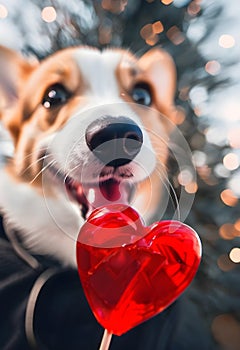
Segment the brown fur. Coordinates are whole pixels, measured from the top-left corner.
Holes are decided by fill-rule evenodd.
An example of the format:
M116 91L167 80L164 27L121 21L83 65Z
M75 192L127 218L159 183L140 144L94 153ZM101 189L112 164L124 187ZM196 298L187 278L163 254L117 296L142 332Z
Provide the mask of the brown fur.
M42 138L60 128L84 101L86 92L88 88L72 56L75 49L65 49L49 57L41 63L29 62L6 48L1 48L0 52L6 65L12 87L16 97L12 98L2 91L3 100L1 113L3 122L12 135L15 146L15 155L10 170L12 175L21 181L30 182L39 171L41 165L31 166L36 160L35 145ZM147 208L150 212L155 210L160 197L161 187L159 179L160 166L166 163L167 155L167 136L171 130L170 120L174 121L176 110L174 103L176 76L175 66L170 56L161 49L152 49L138 60L131 54L122 50L123 58L115 73L119 83L119 94L126 102L133 102L129 93L135 83L144 81L150 85L153 95L152 109L133 106L141 117L145 128L149 130L150 138L156 153L159 162L155 171L149 179L138 185L137 200L140 211ZM52 111L45 109L40 102L47 87L56 83L62 83L72 92L73 96L65 105ZM41 177L39 176L33 185L37 187L41 186ZM168 118L160 118L160 114L165 116Z

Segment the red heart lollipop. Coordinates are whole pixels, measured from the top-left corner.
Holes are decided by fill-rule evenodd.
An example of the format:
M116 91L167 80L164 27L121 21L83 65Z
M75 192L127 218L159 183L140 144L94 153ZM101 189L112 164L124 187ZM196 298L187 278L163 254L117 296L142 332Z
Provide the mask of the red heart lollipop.
M186 225L177 221L164 221L156 223L148 227L144 227L138 214L131 208L124 205L114 204L106 207L102 207L94 211L80 230L77 245L77 256L78 270L84 291L90 306L98 322L111 333L121 335L137 325L162 311L180 295L191 282L199 266L201 254L201 243L195 231Z

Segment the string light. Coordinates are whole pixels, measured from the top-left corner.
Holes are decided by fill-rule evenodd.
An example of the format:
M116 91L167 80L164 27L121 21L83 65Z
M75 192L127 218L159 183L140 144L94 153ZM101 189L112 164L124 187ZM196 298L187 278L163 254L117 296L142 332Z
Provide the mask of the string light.
M240 219L239 219L235 222L234 227L239 233L240 236Z
M229 177L231 174L229 170L227 169L226 168L222 163L217 164L214 168L214 172L217 177L225 178L229 178Z
M226 190L222 191L220 195L221 199L224 204L232 207L237 205L238 201L238 198L236 197L231 189L224 189Z
M198 3L197 1L192 1L189 5L187 9L188 14L193 17L197 15L200 12L201 8Z
M236 248L236 247L232 249L229 254L229 257L233 263L240 263L240 248Z
M221 69L221 66L219 62L215 60L211 60L213 61L208 61L205 66L205 71L209 74L213 76L214 76L218 75Z
M223 159L223 163L225 167L229 170L234 170L238 168L239 166L239 159L237 155L233 153L228 153Z
M152 36L147 39L146 40L146 44L150 45L148 46L153 46L157 43L158 39L158 36L156 35L154 35Z
M230 314L222 314L215 317L212 323L212 332L215 339L219 344L221 349L226 349L224 350L230 349L234 350L239 349L240 339L240 324L238 320Z
M197 151L193 151L192 156L193 154L193 160L194 164L196 167L200 167L205 165L207 160L207 156L204 152L196 150Z
M153 33L158 34L162 32L163 32L164 28L164 27L161 21L158 21L152 24L152 29Z
M218 42L220 47L225 48L232 48L235 44L235 40L233 36L228 34L224 34L219 37L219 41Z
M42 14L42 18L45 22L50 23L55 21L57 17L57 14L55 8L51 6L49 6L44 8L43 7Z
M189 96L193 105L195 106L203 103L208 100L208 92L205 86L197 85L192 88L189 93Z
M180 106L178 106L172 113L171 119L174 124L179 125L181 125L184 121L186 117L186 113L185 109Z
M228 255L226 254L224 254L220 256L217 260L217 264L220 269L225 272L232 270L235 266L233 262L230 260Z
M198 188L198 186L196 182L192 182L188 183L185 187L185 191L190 194L193 194L197 192Z
M165 5L169 5L174 1L172 0L161 0L161 2Z
M235 228L233 224L229 223L226 223L222 225L219 229L219 233L220 237L224 239L225 240L232 240L235 236L234 231L235 233Z
M140 29L140 34L147 44L151 46L155 45L159 39L157 34L155 33L159 33L164 30L163 26L160 21L158 21L153 24L150 23L143 26L141 30Z
M128 2L128 0L102 0L101 6L102 4L103 9L107 10L115 14L119 14L124 11L126 6L127 6Z
M230 223L226 223L221 226L219 230L219 234L221 238L227 240L231 240L235 238L240 236L240 219L234 224Z
M166 34L170 41L175 45L179 45L184 42L185 38L184 34L181 32L177 26L173 26L168 30Z
M4 5L0 4L0 19L3 19L7 17L8 15L8 11L6 7Z
M180 185L185 186L191 183L192 183L193 179L193 177L192 173L189 169L185 169L181 171L178 176L178 181Z
M154 34L153 31L152 24L147 24L143 26L140 31L140 36L141 34L142 38L146 40L146 39Z
M199 176L204 182L210 186L216 185L216 181L214 181L211 175L211 170L208 165L203 165L205 166L198 167L197 170Z

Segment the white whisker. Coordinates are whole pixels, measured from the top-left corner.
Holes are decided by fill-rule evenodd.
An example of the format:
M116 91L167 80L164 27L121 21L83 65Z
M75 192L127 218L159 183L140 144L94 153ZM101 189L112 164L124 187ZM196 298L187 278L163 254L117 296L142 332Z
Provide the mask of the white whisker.
M68 171L64 179L64 183L65 183L68 176L74 171L80 167L80 165L78 165L74 167L69 171Z
M33 152L27 154L23 159L24 160L29 159L27 158L34 156L32 155L37 155L41 154L46 153L45 156L49 156L48 155L46 152L46 149L44 148L39 148L41 149L36 149L32 151Z
M44 160L49 157L51 156L49 155L44 155L44 156L31 163L31 164L20 173L20 175L24 175L28 169L29 169L37 164L43 160ZM27 158L26 156L25 160Z
M35 177L31 180L30 184L32 184L37 178L37 177L41 175L44 171L55 163L57 162L54 160L53 160L50 162L39 171Z

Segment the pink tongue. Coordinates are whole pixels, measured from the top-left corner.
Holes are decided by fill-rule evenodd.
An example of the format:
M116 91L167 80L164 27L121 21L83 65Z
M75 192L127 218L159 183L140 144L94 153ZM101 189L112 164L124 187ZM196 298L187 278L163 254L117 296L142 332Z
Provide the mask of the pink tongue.
M88 201L91 207L91 209L89 213L96 208L110 204L118 204L116 203L126 204L128 203L129 191L127 191L127 184L117 182L117 181L113 180L109 180L99 184L99 186L95 186L91 187L88 188L87 195Z
M103 197L109 201L114 202L120 199L121 195L120 188L120 183L111 179L105 182L101 183L100 183L99 187L101 194L102 192Z

